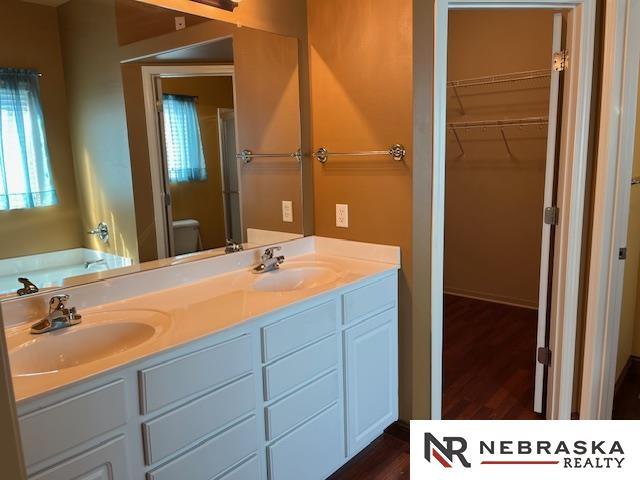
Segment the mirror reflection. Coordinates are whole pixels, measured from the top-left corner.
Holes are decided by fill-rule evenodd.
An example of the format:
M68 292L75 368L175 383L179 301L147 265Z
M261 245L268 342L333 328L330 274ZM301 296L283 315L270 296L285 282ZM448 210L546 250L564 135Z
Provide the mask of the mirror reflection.
M149 268L286 240L302 236L302 209L298 59L298 47L295 39L151 6L132 0L3 0L0 22L0 144L0 299L135 271L142 261Z

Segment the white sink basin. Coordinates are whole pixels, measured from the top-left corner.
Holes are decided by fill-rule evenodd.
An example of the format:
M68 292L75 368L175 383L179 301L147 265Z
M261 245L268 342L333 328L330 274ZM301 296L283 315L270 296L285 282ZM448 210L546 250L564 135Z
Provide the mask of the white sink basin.
M31 335L28 328L8 337L10 362L13 376L41 375L51 373L89 363L108 357L114 356L142 345L166 330L170 323L170 317L164 313L150 310L128 310L93 313L82 317L82 323L74 326L38 335Z
M259 274L257 279L253 283L253 289L263 292L281 292L310 289L334 282L339 278L338 273L330 267L325 265L311 262L307 263L298 263L284 264L277 270L270 272Z

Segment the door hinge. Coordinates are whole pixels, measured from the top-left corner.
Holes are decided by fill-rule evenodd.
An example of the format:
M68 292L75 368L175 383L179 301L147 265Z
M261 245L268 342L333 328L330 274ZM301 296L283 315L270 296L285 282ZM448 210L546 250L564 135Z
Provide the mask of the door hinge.
M544 211L544 223L550 225L558 225L559 217L559 208L556 206L552 206L550 207L546 207Z
M156 108L156 110L158 113L162 113L163 111L163 102L160 100L156 100L155 104Z
M538 363L543 364L541 365L549 366L551 365L551 361L552 353L549 347L540 347L539 349L538 347L537 357Z
M568 50L563 50L558 52L553 53L553 71L560 72L566 70L568 67Z
M166 207L172 206L171 205L171 195L167 193L165 193L164 196L164 202Z
M625 247L623 247L619 249L619 254L618 256L619 260L626 260L627 256L627 248Z

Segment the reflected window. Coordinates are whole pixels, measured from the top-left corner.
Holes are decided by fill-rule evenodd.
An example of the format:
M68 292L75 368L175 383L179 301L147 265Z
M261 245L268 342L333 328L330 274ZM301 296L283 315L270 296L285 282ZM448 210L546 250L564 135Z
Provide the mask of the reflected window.
M58 201L52 177L42 109L40 98L38 73L31 70L0 68L0 210L25 209L55 205Z
M197 111L197 99L191 96L173 95L164 94L163 97L164 129L166 156L167 165L170 183L178 183L205 180L207 175L205 160Z

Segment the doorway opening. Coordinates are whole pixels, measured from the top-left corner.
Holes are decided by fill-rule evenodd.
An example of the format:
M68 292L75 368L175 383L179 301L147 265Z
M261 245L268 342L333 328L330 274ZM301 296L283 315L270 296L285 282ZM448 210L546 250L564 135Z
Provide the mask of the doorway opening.
M547 346L547 319L553 225L543 228L544 205L555 206L556 183L558 88L562 72L553 72L552 63L553 53L562 51L562 15L549 10L456 10L449 13L447 126L449 131L446 160L444 289L444 418L520 419L541 418L544 408L544 369L540 369L539 391L535 392L537 337L541 330L541 356Z
M434 159L432 193L431 292L431 408L432 418L532 418L567 419L571 418L576 323L582 254L581 247L593 57L595 4L592 0L558 1L552 7L545 1L436 0L434 59ZM545 24L532 29L535 18ZM494 26L482 32L484 24ZM486 20L489 15L503 19Z

